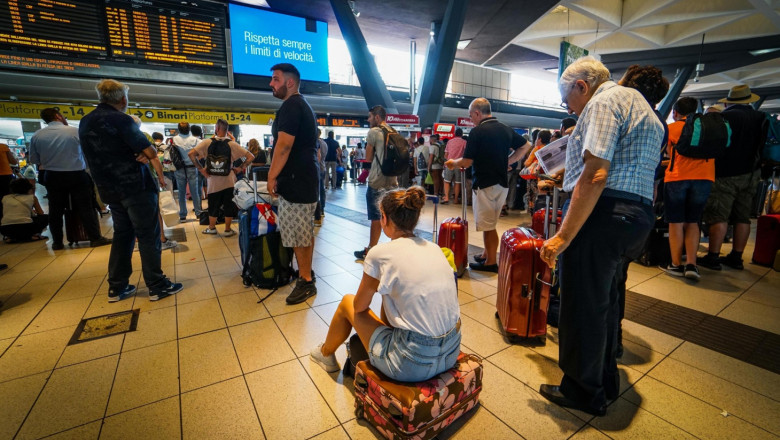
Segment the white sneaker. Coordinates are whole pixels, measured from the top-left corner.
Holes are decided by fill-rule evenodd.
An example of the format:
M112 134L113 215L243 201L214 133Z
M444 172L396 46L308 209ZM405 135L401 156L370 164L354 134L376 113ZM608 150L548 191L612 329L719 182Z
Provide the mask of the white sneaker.
M313 361L329 373L340 371L341 367L340 367L336 358L335 353L327 357L323 355L321 350L323 343L322 343L312 349L310 353L312 361Z
M218 234L217 229L206 228L206 229L202 231L203 234L210 235L216 235Z
M178 246L178 242L170 239L166 241L161 243L161 250L165 250L174 248Z

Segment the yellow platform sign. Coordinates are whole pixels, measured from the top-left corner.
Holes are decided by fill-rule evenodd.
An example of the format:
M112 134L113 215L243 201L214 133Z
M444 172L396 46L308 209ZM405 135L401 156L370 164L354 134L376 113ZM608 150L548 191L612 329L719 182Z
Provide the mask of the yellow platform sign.
M220 118L224 119L231 124L239 124L266 125L273 116L273 113L258 113L223 111L181 110L142 108L129 108L127 113L138 116L143 122L166 123L177 123L181 121L187 121L191 124L202 125L214 124ZM23 103L8 101L0 101L0 118L36 119L40 119L40 113L44 108L57 107L65 117L72 120L79 120L93 110L94 106L54 104Z

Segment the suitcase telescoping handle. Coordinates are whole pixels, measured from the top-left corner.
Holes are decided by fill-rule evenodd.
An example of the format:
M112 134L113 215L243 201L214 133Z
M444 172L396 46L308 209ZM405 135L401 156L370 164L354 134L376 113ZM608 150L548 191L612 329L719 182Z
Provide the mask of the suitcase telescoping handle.
M439 200L438 196L434 195L426 195L426 199L430 199L432 202L434 207L433 220L433 224L432 235L434 243L438 243L438 226L437 211Z
M461 177L461 199L463 212L462 213L462 218L465 223L467 220L467 205L466 182L466 168L460 167Z

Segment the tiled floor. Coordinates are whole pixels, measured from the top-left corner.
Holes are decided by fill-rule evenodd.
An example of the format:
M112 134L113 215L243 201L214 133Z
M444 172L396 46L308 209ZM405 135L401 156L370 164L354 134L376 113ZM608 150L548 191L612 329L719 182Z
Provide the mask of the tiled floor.
M0 379L0 438L138 438L245 439L264 438L373 439L377 434L362 421L354 420L352 386L339 374L328 374L309 361L308 349L325 338L328 324L342 295L356 290L363 269L351 253L367 244L368 227L329 213L318 232L314 262L319 294L302 305L288 306L283 301L291 287L281 289L262 304L256 303L267 291L244 287L240 282L237 237L203 236L195 222L182 225L188 239L174 251L163 251L164 272L186 286L177 296L152 303L140 277L139 257L135 254L133 280L141 286L136 297L108 305L105 271L109 248L77 248L53 253L43 242L0 246L0 261L11 267L0 274ZM622 395L609 407L607 417L595 418L550 404L537 393L540 384L559 381L557 331L551 328L546 346L530 347L508 344L499 333L494 315L497 277L474 272L459 281L464 350L484 357L484 388L479 409L440 438L484 439L627 438L778 438L780 434L780 376L631 321L624 322L626 353L621 361ZM698 285L670 277L653 268L631 265L629 288L638 293L780 334L780 273L749 264L744 271L703 272L703 279ZM80 319L129 309L140 309L137 331L66 347ZM348 184L345 190L329 192L330 203L364 213L363 189ZM527 215L516 213L501 219L500 230L528 221ZM459 206L441 206L438 219L458 214ZM425 210L419 229L431 230L431 207ZM481 247L481 236L471 230L470 243ZM111 234L110 217L102 220L107 236ZM346 355L342 347L336 354L342 363Z

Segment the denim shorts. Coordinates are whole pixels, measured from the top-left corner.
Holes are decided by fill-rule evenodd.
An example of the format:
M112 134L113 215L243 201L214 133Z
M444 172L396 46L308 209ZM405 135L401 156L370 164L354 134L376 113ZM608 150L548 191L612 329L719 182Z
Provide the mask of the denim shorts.
M366 190L366 196L367 212L368 220L375 221L379 221L381 218L381 216L378 204L380 198L383 193L383 190L375 189L368 186Z
M453 367L460 352L461 333L458 325L442 336L432 337L420 334L412 331L384 326L378 327L371 336L369 343L369 359L371 364L392 379L403 382L417 382L427 380Z
M704 207L710 195L712 185L712 181L706 180L684 180L680 181L666 182L664 185L664 216L667 223L698 223L701 219Z

